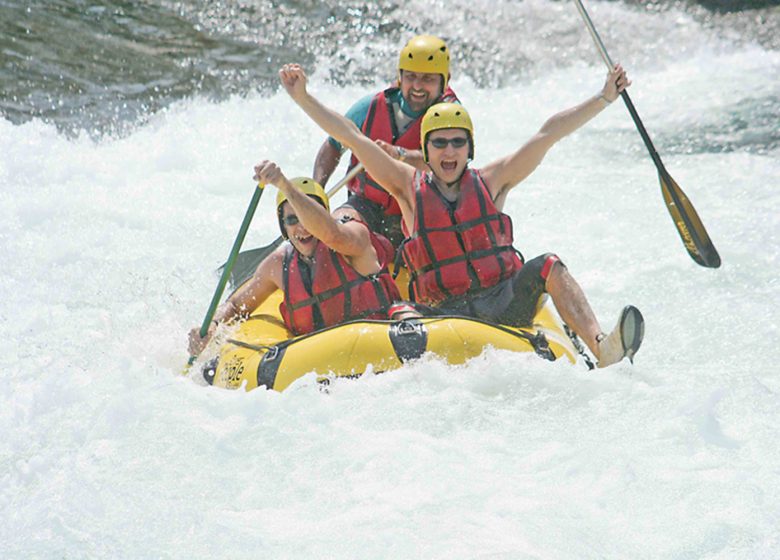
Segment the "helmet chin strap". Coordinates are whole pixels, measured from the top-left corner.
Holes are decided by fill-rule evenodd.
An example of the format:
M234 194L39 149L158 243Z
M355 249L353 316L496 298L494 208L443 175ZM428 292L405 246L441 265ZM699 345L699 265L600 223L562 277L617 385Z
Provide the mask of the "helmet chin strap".
M459 185L460 182L462 177L462 173L456 180L450 183L446 183L447 188L449 189Z

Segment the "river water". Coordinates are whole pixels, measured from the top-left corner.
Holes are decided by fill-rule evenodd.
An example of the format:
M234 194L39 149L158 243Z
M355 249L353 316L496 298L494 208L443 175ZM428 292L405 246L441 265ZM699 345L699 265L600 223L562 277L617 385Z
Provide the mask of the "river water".
M557 147L508 200L518 246L527 257L555 250L579 280L607 330L627 302L640 307L647 322L646 340L633 366L626 362L602 372L490 350L464 367L450 368L430 358L390 374L333 382L325 393L309 375L284 393L224 391L179 374L186 359L186 331L200 322L253 190L252 164L274 158L290 176L308 174L323 135L279 89L275 73L282 62L299 60L311 72L311 91L339 111L393 79L396 52L410 35L423 32L444 36L453 52L452 84L474 118L477 168L519 146L552 114L599 91L606 71L571 1L344 2L0 1L0 255L5 265L0 276L0 347L6 381L0 388L0 558L557 558L776 558L780 553L780 351L777 343L780 321L780 83L780 12L776 2L586 2L611 56L624 63L633 79L630 94L670 173L691 199L723 259L720 270L702 269L689 258L664 207L655 170L626 110L619 101ZM261 246L276 237L272 196L261 201L245 246Z

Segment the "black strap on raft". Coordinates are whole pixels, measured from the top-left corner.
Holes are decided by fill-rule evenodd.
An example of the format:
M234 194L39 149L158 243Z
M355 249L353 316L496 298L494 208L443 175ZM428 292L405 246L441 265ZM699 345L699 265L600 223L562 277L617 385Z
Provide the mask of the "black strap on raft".
M583 345L578 336L574 332L568 325L564 323L563 325L565 332L578 352L584 359L589 370L595 369L595 366L591 358L587 353Z
M514 330L498 324L467 317L469 319L487 324L497 329L525 340L530 343L537 355L549 361L555 361L556 357L549 345L549 343L543 332L537 331L534 335L521 330Z
M256 345L233 339L228 339L226 342L242 348L248 349L256 351L270 351L275 346L261 345Z
M534 348L534 352L539 356L550 361L554 361L557 359L549 344L548 340L543 332L537 331L534 335L521 330L515 330L502 325L473 317L457 315L444 315L436 318L441 320L454 318L463 319L473 322L484 324L514 336L525 340Z
M282 344L277 345L269 348L258 364L256 375L257 386L260 387L264 386L268 389L273 389L278 371L285 354L286 349L288 345Z
M537 330L536 334L532 335L523 331L512 331L508 329L505 329L500 326L496 325L496 327L507 332L514 334L519 337L527 340L532 346L537 355L549 361L555 361L556 357L549 345L549 343L543 332Z

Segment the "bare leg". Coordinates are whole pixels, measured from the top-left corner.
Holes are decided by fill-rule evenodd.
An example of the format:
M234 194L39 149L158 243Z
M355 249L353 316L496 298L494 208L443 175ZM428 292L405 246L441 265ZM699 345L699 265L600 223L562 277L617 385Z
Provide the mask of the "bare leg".
M563 320L585 343L598 360L599 358L599 347L596 337L603 332L580 286L569 273L566 267L556 261L546 281L546 290L550 295L559 314Z

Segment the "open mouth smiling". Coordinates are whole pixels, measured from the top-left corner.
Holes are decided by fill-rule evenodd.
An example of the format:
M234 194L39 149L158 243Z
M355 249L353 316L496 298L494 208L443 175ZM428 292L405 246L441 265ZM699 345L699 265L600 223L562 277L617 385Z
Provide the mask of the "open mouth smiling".
M308 234L297 234L292 237L299 243L306 245L313 241L313 235L306 233Z

